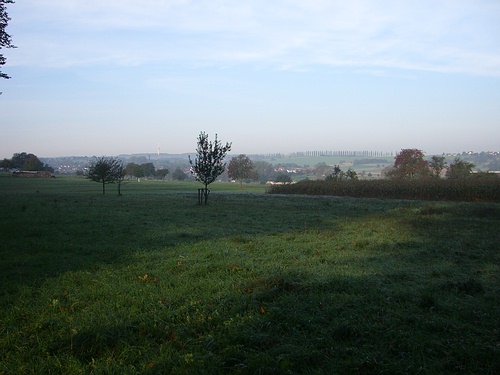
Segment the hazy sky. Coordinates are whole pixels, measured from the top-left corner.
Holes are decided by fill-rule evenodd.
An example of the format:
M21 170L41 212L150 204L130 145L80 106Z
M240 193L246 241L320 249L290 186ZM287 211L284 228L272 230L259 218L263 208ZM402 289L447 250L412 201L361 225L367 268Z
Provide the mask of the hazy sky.
M418 148L428 153L500 150L500 1L468 0L386 0L357 1L295 0L17 0L15 4L7 4L11 20L7 29L18 48L1 50L8 60L2 71L12 76L11 80L0 80L0 158L10 158L14 152L29 152L41 157L76 155L85 156L151 152L173 153L193 152L200 130L233 144L232 153L283 153L311 150L354 150L397 151L403 148Z

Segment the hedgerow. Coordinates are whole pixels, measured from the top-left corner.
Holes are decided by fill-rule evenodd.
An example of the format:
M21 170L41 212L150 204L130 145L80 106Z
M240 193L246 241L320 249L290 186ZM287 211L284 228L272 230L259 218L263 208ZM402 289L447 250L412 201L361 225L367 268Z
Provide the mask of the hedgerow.
M444 179L400 180L347 180L339 181L305 180L293 184L273 185L266 190L268 194L296 194L342 196L356 197L424 200L474 201L485 201L500 202L500 179L496 178L487 179L477 178L470 178L459 180Z

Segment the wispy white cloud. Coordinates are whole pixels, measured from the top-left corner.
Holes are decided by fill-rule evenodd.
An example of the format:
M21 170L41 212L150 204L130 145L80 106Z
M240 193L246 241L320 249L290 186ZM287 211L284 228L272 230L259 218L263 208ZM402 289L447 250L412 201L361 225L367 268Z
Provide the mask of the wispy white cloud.
M308 70L316 65L351 66L367 69L392 68L500 76L500 3L493 1L452 0L446 1L330 1L312 0L308 1L288 0L277 1L181 0L170 1L154 0L67 0L63 2L54 0L26 0L12 5L9 9L12 18L10 31L20 49L9 51L9 64L22 65L61 66L111 64L136 66L153 63L183 62L193 64L229 64L254 63L278 69Z

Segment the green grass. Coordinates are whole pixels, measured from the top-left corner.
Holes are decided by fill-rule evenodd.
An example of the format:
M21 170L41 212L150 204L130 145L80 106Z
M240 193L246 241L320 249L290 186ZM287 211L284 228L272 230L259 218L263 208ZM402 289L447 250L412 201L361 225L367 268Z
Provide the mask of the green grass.
M120 198L112 185L103 197L99 184L77 179L36 180L0 178L1 227L0 232L0 374L36 373L67 374L91 373L102 374L226 373L249 374L331 373L490 374L500 373L499 234L500 204L466 203L266 195L260 185L213 184L208 206L198 206L196 192L200 184L143 181L125 184Z

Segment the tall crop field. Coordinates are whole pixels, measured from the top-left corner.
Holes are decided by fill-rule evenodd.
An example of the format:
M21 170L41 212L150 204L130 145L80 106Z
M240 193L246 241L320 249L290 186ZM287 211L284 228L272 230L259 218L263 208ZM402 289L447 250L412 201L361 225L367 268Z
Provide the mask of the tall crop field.
M304 180L294 184L274 185L268 188L268 193L275 194L297 194L343 196L373 198L413 199L428 200L475 201L479 202L483 201L500 202L500 178L471 178L460 180L434 179L412 180L356 180L334 181Z

